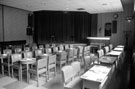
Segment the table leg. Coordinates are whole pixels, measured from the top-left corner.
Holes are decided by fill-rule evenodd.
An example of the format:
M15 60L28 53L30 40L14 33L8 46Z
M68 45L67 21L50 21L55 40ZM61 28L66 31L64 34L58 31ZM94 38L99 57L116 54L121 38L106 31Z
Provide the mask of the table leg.
M20 69L19 80L22 81L22 64L20 64Z
M27 63L27 71L26 69L27 73L27 84L29 81L28 80L29 72L28 74L29 65Z

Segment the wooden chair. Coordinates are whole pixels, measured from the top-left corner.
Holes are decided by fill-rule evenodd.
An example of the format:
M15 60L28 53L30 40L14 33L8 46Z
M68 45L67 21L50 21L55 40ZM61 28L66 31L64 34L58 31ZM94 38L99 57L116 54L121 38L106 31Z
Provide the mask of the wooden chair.
M104 48L105 52L105 54L109 52L109 46L105 46Z
M85 47L81 46L78 46L79 50L79 54L78 52L79 58L81 58L83 57L83 48Z
M109 46L110 52L113 48L113 45L111 44L109 44Z
M24 51L30 51L30 47L24 47Z
M67 50L69 49L69 45L67 43L65 46L64 44L64 49Z
M62 78L64 85L65 86L71 81L74 75L73 72L73 67L71 65L67 65L63 67L62 68Z
M21 53L22 52L22 48L18 48L20 47L14 49L15 53Z
M62 80L64 84L64 87L72 89L81 89L82 87L82 83L80 77L75 77L75 74L74 69L71 65L67 65L63 67L62 68Z
M74 48L74 46L75 45L71 44L70 43L69 48Z
M44 45L41 45L40 43L39 48L40 49L44 49Z
M67 63L69 64L74 61L74 52L73 48L71 49L72 48L68 49L67 54L68 52L67 59Z
M73 50L74 60L78 59L78 48L73 48Z
M88 56L89 54L88 53L87 46L85 46L83 50L83 56Z
M86 72L92 65L92 61L91 56L84 56L84 68Z
M52 53L52 49L50 48L45 48L45 51L47 54L51 54Z
M43 53L42 49L36 49L34 52L36 58L42 55Z
M103 55L101 50L97 50L98 56L98 58L101 58Z
M49 44L45 44L45 48L49 48L51 46Z
M51 68L52 69L54 69L54 75L56 75L56 55L49 55L48 64L48 77L50 73ZM48 78L49 80L49 77Z
M22 60L22 54L16 53L14 54L12 54L11 57L11 69L12 77L14 77L14 69L18 70L18 71L19 81L20 79L21 74L20 76L21 73L19 72L21 71L20 68L20 60Z
M99 49L101 50L101 54L102 56L105 55L105 54L103 49Z
M48 67L47 62L48 64L47 60L48 62L47 57L43 57L42 59L38 59L36 62L36 67L31 68L28 70L29 72L28 80L30 80L30 74L32 74L36 75L37 79L36 82L37 80L37 88L39 85L39 75L46 73L45 75L46 79L46 81L47 83L48 71L47 72Z
M24 58L33 58L33 52L31 51L25 51L24 53L23 51Z
M76 61L74 62L72 62L71 65L73 67L74 71L75 77L80 75L81 71L81 66L80 62Z
M34 43L31 47L32 51L34 51L34 50L38 49L37 45L35 44Z
M6 67L7 67L8 76L10 76L10 60L11 62L10 58L12 53L12 50L10 49L5 49L4 51L3 49L3 54L6 54L8 56L3 60L2 64L1 62L3 69L2 71L3 73L2 72L3 76L5 71L7 71L3 68Z
M65 64L66 66L67 62L67 52L63 51L61 52L57 55L57 60L56 61L59 66L60 66L60 71L61 69L63 64Z
M56 46L52 48L53 52L53 53L57 53L58 51L58 46L57 48Z
M63 51L64 49L64 47L61 43L59 46L59 50Z

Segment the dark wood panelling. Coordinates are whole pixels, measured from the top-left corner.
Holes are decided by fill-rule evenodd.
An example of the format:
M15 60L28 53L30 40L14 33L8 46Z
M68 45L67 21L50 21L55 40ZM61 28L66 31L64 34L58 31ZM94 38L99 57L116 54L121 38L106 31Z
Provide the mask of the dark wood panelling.
M85 12L70 12L54 11L37 11L39 12L34 12L34 29L35 29L34 34L34 40L36 43L40 43L49 42L52 40L50 39L55 37L55 41L58 42L72 41L79 42L85 42L86 37L89 36L90 36L91 28L91 15Z
M118 21L114 20L112 22L112 33L117 33L117 22Z
M91 27L91 36L96 37L97 35L97 29L96 31L97 27L97 14L92 14Z

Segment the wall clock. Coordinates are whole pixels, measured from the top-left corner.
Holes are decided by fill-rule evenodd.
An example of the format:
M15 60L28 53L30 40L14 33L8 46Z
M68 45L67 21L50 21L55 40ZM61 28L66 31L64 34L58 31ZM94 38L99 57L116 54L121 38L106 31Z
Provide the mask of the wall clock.
M113 16L114 19L117 19L118 18L118 14L116 12Z

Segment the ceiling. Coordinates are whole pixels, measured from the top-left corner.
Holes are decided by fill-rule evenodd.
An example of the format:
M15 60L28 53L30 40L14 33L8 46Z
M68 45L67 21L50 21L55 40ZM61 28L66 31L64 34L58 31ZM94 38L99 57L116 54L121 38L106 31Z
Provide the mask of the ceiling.
M30 11L48 10L61 11L82 11L86 12L85 11L92 14L97 13L101 13L114 12L118 12L123 11L123 6L121 2L122 1L126 2L126 3L130 1L131 0L0 0L0 4L1 4L14 7Z

